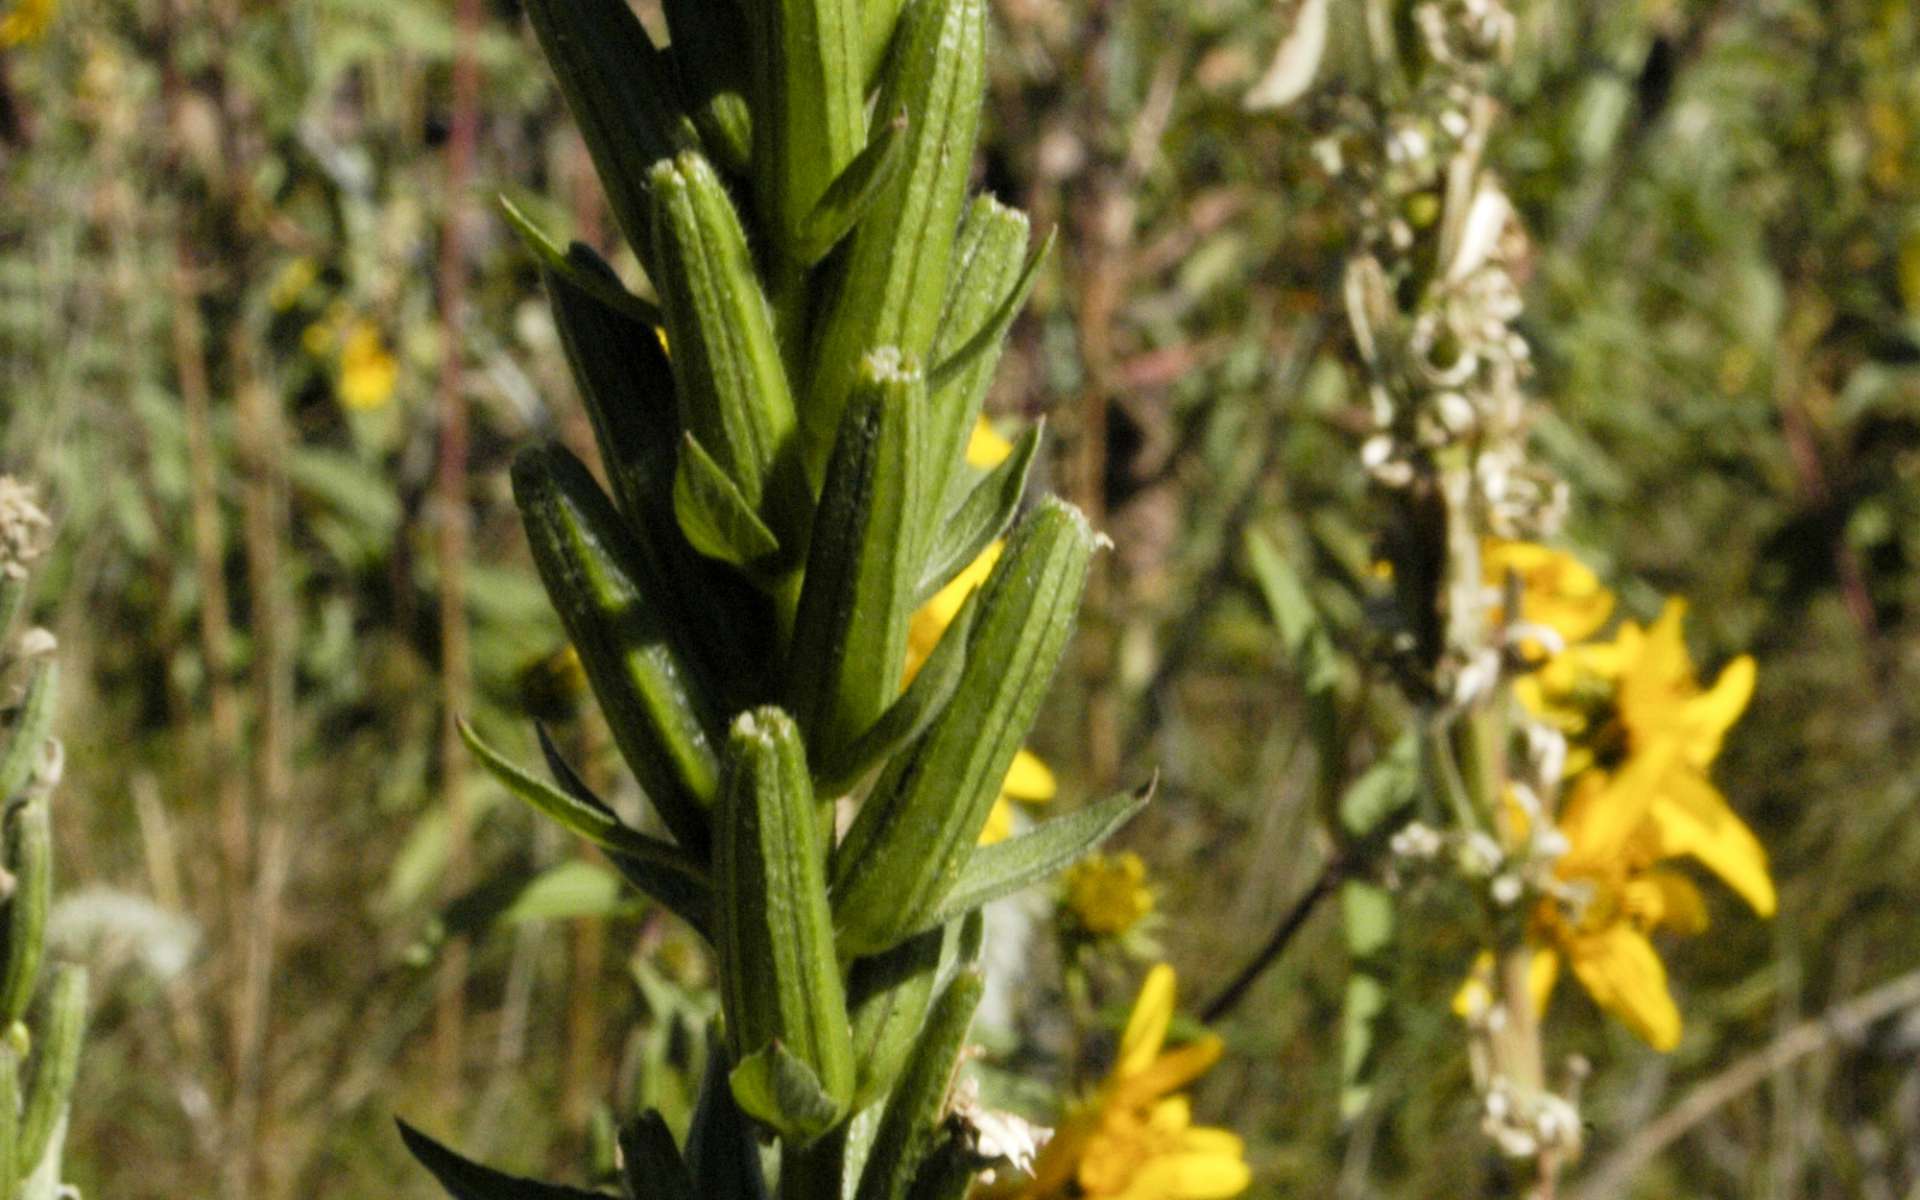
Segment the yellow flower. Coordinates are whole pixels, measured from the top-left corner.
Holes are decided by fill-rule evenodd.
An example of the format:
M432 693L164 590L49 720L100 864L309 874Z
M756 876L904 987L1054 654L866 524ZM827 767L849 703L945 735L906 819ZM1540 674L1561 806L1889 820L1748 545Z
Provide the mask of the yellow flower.
M1188 1098L1172 1094L1209 1069L1221 1054L1221 1041L1210 1034L1175 1050L1164 1051L1165 1037L1174 1012L1175 972L1162 963L1150 970L1130 1015L1112 1072L1095 1093L1071 1108L1061 1126L1036 1159L1032 1180L1013 1181L987 1192L998 1200L1065 1200L1070 1197L1122 1200L1224 1200L1247 1189L1251 1180L1241 1140L1227 1130L1194 1126Z
M1115 936L1124 933L1153 910L1155 901L1152 891L1146 885L1146 867L1137 854L1129 852L1110 857L1096 853L1077 863L1066 872L1064 882L1067 905L1082 928L1097 936Z
M338 393L343 404L354 411L368 411L382 407L391 399L397 377L397 364L389 352L379 331L371 322L360 320L351 325L342 340L339 355Z
M1481 549L1483 577L1488 587L1503 592L1510 574L1516 578L1521 592L1520 621L1554 630L1568 647L1591 636L1606 622L1613 610L1614 596L1587 566L1568 553L1533 543L1487 539ZM1496 606L1494 620L1501 620Z
M0 12L0 48L14 47L39 40L51 25L56 9L55 0L16 0Z
M914 613L909 625L903 683L911 682L959 612L970 593L986 581L1003 549L1003 543L996 540ZM1052 800L1058 787L1051 771L1038 757L1023 749L1015 756L980 838L981 845L1005 840L1013 832L1014 812L1012 801L1039 805ZM990 468L1011 453L1011 445L997 435L983 417L976 423L967 448L967 461L975 467Z

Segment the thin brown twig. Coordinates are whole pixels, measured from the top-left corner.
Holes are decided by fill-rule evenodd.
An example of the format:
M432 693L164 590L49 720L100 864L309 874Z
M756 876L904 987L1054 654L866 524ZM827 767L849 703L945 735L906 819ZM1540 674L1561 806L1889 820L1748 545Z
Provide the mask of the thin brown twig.
M1215 998L1201 1010L1200 1020L1211 1025L1229 1014L1246 996L1262 975L1277 962L1321 902L1334 892L1346 876L1348 867L1345 859L1337 854L1328 859L1313 883L1285 913L1265 944Z
M1572 1200L1601 1200L1620 1195L1643 1166L1727 1104L1795 1062L1840 1042L1858 1038L1873 1024L1908 1008L1920 1007L1920 970L1914 970L1826 1010L1823 1014L1793 1026L1774 1041L1693 1088L1680 1102L1636 1133L1624 1146L1610 1154L1572 1194Z

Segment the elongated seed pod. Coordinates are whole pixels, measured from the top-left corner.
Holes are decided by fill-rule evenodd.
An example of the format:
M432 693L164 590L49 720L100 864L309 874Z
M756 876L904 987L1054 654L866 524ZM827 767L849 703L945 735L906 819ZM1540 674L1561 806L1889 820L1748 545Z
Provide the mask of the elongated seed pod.
M721 725L704 668L656 599L668 585L644 574L645 567L617 513L583 465L562 446L529 448L513 465L514 493L539 573L573 643L625 760L680 845L700 856L708 849L707 809L719 785L719 758L714 744Z
M43 661L33 666L12 727L7 733L4 746L0 748L0 803L11 800L28 781L50 728L59 667L52 661Z
M863 29L859 0L756 0L747 10L752 36L755 73L754 167L756 196L765 227L789 255L814 207L832 182L862 148L866 138Z
M52 847L48 805L42 797L16 802L8 808L4 819L6 865L13 878L13 891L5 903L5 963L0 965L0 1030L23 1018L30 1004L44 951L44 932L52 885Z
M799 731L786 712L768 706L737 717L728 740L726 778L719 800L714 850L715 934L727 1031L736 1064L731 1080L733 1094L743 1110L790 1138L804 1142L834 1126L845 1113L853 1091L854 1071L850 1033L826 889L823 842Z
M865 353L879 346L893 346L924 359L930 348L946 290L950 260L971 167L984 83L985 0L920 0L902 18L875 112L907 112L903 168L852 235L816 336L812 379L803 412L809 470L817 478L835 438L840 417Z
M748 505L783 542L804 522L805 494L795 445L796 415L769 308L737 213L713 167L698 154L684 153L652 169L657 280L668 328L681 429L694 437L731 480Z
M844 955L878 954L920 928L958 878L986 820L1001 783L1037 711L1070 631L1096 540L1084 517L1069 504L1050 498L1038 505L1016 532L987 583L960 683L942 713L917 743L885 768L835 855L833 885L834 920Z
M950 280L943 303L930 362L939 364L960 349L987 324L1019 278L1027 253L1031 223L1024 213L1001 204L990 196L978 196L969 205L955 249ZM929 433L930 456L935 472L929 497L937 512L944 509L949 481L975 423L999 359L997 347L939 386L930 396Z
M16 1197L20 1175L18 1142L22 1103L21 1055L4 1039L0 1039L0 1198L11 1200Z
M16 1169L22 1178L31 1175L47 1152L56 1127L67 1108L78 1072L80 1052L85 1030L87 995L87 971L78 965L61 964L53 974L31 1082L28 1087L15 1148Z
M947 936L945 930L936 930L911 938L883 954L854 961L849 974L848 991L856 1071L853 1111L858 1111L887 1092L917 1040L931 1000Z
M925 479L925 380L914 361L885 349L868 356L834 450L817 514L789 663L789 694L795 716L807 733L812 761L833 761L876 720L898 694L915 589L920 571Z

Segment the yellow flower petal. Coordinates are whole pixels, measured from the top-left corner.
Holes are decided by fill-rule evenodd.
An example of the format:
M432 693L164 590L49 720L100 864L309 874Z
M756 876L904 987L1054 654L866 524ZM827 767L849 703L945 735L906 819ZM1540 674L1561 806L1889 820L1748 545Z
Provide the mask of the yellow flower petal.
M1171 965L1160 963L1151 968L1136 999L1123 1035L1112 1074L1115 1080L1136 1075L1150 1068L1161 1049L1174 1011L1176 976Z
M1057 793L1057 780L1043 760L1023 748L1017 753L1001 786L1002 795L1029 804L1041 804L1053 800Z
M1629 926L1615 923L1595 933L1579 935L1570 940L1567 950L1572 970L1599 1007L1620 1018L1630 1029L1657 1050L1668 1053L1678 1044L1682 1020L1669 991L1665 969L1647 937Z
M978 418L969 438L965 453L966 461L976 468L989 469L998 465L1011 454L1012 444L996 432L986 418Z
M1157 1156L1142 1165L1120 1196L1130 1200L1224 1200L1245 1190L1251 1183L1251 1173L1241 1158L1215 1153L1177 1153Z
M1124 1074L1116 1069L1113 1085L1116 1102L1127 1104L1145 1104L1156 1098L1163 1097L1202 1075L1218 1061L1223 1051L1223 1044L1217 1036L1208 1034L1174 1050L1159 1054L1148 1063Z
M1663 782L1650 815L1656 850L1660 857L1691 855L1738 892L1760 916L1773 916L1778 903L1764 847L1728 805L1721 793L1702 775L1688 768L1671 772Z
M1669 929L1681 934L1696 935L1704 931L1708 923L1706 906L1698 889L1687 877L1671 871L1650 871L1627 882L1621 891L1628 914L1644 929Z
M995 541L918 610L914 614L909 623L907 655L903 678L903 686L915 676L961 608L970 592L986 580L1002 552L1003 542Z
M1014 810L1005 794L996 799L978 839L978 845L990 845L1003 841L1010 836L1013 830Z

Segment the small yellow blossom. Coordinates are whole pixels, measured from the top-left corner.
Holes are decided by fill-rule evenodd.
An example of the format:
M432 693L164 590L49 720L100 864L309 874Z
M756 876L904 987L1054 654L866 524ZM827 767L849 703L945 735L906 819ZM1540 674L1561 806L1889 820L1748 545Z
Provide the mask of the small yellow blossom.
M384 406L392 397L397 377L397 365L378 329L369 321L354 322L341 341L338 366L338 393L343 404L354 411L370 411Z
M1130 1015L1111 1074L1093 1094L1070 1108L1063 1123L1038 1156L1031 1180L1012 1180L986 1191L995 1200L1224 1200L1245 1190L1251 1181L1241 1140L1227 1130L1193 1126L1189 1099L1174 1093L1210 1068L1221 1054L1221 1041L1211 1034L1169 1052L1163 1046L1173 1014L1176 979L1172 968L1162 963L1150 970Z
M1067 906L1083 929L1096 936L1119 936L1152 912L1155 903L1153 893L1146 885L1146 868L1138 854L1128 852L1113 856L1094 854L1077 863L1066 872L1064 879Z
M1482 575L1488 587L1504 590L1509 574L1517 580L1521 593L1520 621L1553 630L1569 646L1590 637L1604 625L1614 609L1614 596L1585 564L1566 552L1533 543L1487 539L1481 547ZM1492 620L1502 621L1500 605L1494 607Z
M16 47L36 41L43 37L52 24L56 8L56 0L13 0L0 10L0 48Z

